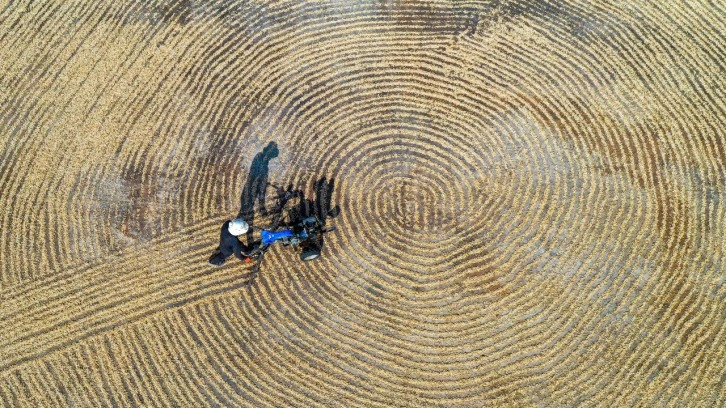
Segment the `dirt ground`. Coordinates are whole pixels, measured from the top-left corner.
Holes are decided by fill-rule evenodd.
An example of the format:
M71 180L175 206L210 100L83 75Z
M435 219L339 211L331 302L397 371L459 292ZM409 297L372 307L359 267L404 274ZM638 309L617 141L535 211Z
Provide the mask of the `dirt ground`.
M378 1L4 1L0 1L0 294L0 406L280 406L381 407L726 406L726 42L726 7L714 1ZM279 154L264 161L264 176L277 185L292 185L314 199L321 179L329 183L329 202L341 208L319 260L303 263L291 248L272 248L255 283L247 286L251 266L233 259L220 269L207 265L223 222L243 210L256 155L274 141Z

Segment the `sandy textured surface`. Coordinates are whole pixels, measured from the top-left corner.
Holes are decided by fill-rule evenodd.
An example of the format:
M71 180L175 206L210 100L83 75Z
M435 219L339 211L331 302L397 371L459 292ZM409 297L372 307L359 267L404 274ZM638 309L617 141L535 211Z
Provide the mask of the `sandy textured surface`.
M229 406L468 407L499 406L726 407L726 28L726 8L719 1L425 1L4 1L0 10L0 406ZM216 270L205 264L217 241L219 224L239 211L239 196L253 156L271 141L278 142L280 156L270 161L270 181L311 191L315 179L335 179L333 202L343 209L321 259L304 265L288 247L269 252L255 285L246 287L250 267L235 260Z

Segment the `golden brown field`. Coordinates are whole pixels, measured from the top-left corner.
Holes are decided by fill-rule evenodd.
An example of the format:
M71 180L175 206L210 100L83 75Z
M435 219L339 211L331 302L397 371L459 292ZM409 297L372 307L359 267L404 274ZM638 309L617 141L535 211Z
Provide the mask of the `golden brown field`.
M105 406L490 407L726 407L726 5L719 1L323 1L2 1L0 12L0 407ZM307 190L321 177L336 181L332 201L342 209L319 260L303 264L289 247L271 249L254 284L246 286L251 267L233 258L221 269L207 265L222 222L236 215L252 158L273 140L280 154L268 164L270 181Z

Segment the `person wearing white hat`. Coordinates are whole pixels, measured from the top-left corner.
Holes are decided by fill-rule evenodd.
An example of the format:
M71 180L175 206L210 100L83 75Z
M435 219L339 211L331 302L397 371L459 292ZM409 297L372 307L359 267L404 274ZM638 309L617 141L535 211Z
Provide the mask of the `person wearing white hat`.
M221 266L225 263L226 258L233 254L242 261L248 256L243 244L239 241L238 236L244 234L249 230L249 226L247 222L241 218L237 218L226 222L222 225L220 237L220 242L219 246L209 260L210 265Z

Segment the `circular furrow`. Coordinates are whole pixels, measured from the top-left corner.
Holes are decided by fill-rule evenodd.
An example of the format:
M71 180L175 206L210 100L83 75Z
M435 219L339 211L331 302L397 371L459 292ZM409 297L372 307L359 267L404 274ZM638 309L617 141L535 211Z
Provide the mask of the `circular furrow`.
M40 120L28 130L24 132L19 131L19 127L15 126L14 133L17 148L12 148L5 154L12 159L3 162L7 163L6 169L12 168L13 172L3 171L3 174L19 175L21 177L4 177L0 184L0 188L7 194L3 197L11 201L4 206L14 210L17 208L33 208L30 206L21 206L16 204L17 200L25 196L20 191L21 185L31 183L35 184L36 180L32 181L28 180L29 175L37 176L38 173L31 173L28 166L39 163L37 160L29 160L17 152L22 151L29 155L28 157L32 158L38 155L43 144L43 139L29 137L37 133L42 131L41 124L45 124L44 116L53 114L52 105L41 107L40 98L37 94L35 98L31 97L34 94L33 89L34 85L41 90L52 88L48 85L38 84L35 78L17 75L18 81L26 80L27 86L21 85L15 95L22 96L19 106L14 106L8 105L9 108L14 108L16 115L4 119L8 124L8 128L13 128L15 124L22 120L21 124L28 121L28 116L27 111L31 111L37 109L41 111L35 116L40 116ZM28 228L37 225L37 217L29 218L29 219L18 227L14 228L15 233L21 230L19 236L30 236ZM16 266L15 262L22 262L22 257L18 260L7 263L14 266L11 268L16 274L22 271L28 271L32 269L29 265L18 264ZM17 220L24 218L20 217L13 217L13 211L7 211L2 225L17 224ZM31 69L32 65L22 66L25 75L30 72L37 73L39 77L43 78L42 73L36 72L40 69ZM64 50L70 42L70 40L61 45L59 40L51 50ZM58 62L59 58L57 54L52 58L47 55L39 59L50 60L50 63ZM16 254L22 252L19 248L15 248L15 252L10 249L0 251L0 253L10 252ZM30 194L37 193L42 190L36 189L29 192ZM44 253L36 247L30 249L40 253ZM19 133L22 137L23 133L28 136L22 139L16 135ZM49 75L55 79L58 75ZM23 116L22 112L27 112ZM47 73L47 69L43 73ZM12 187L14 191L10 191Z

